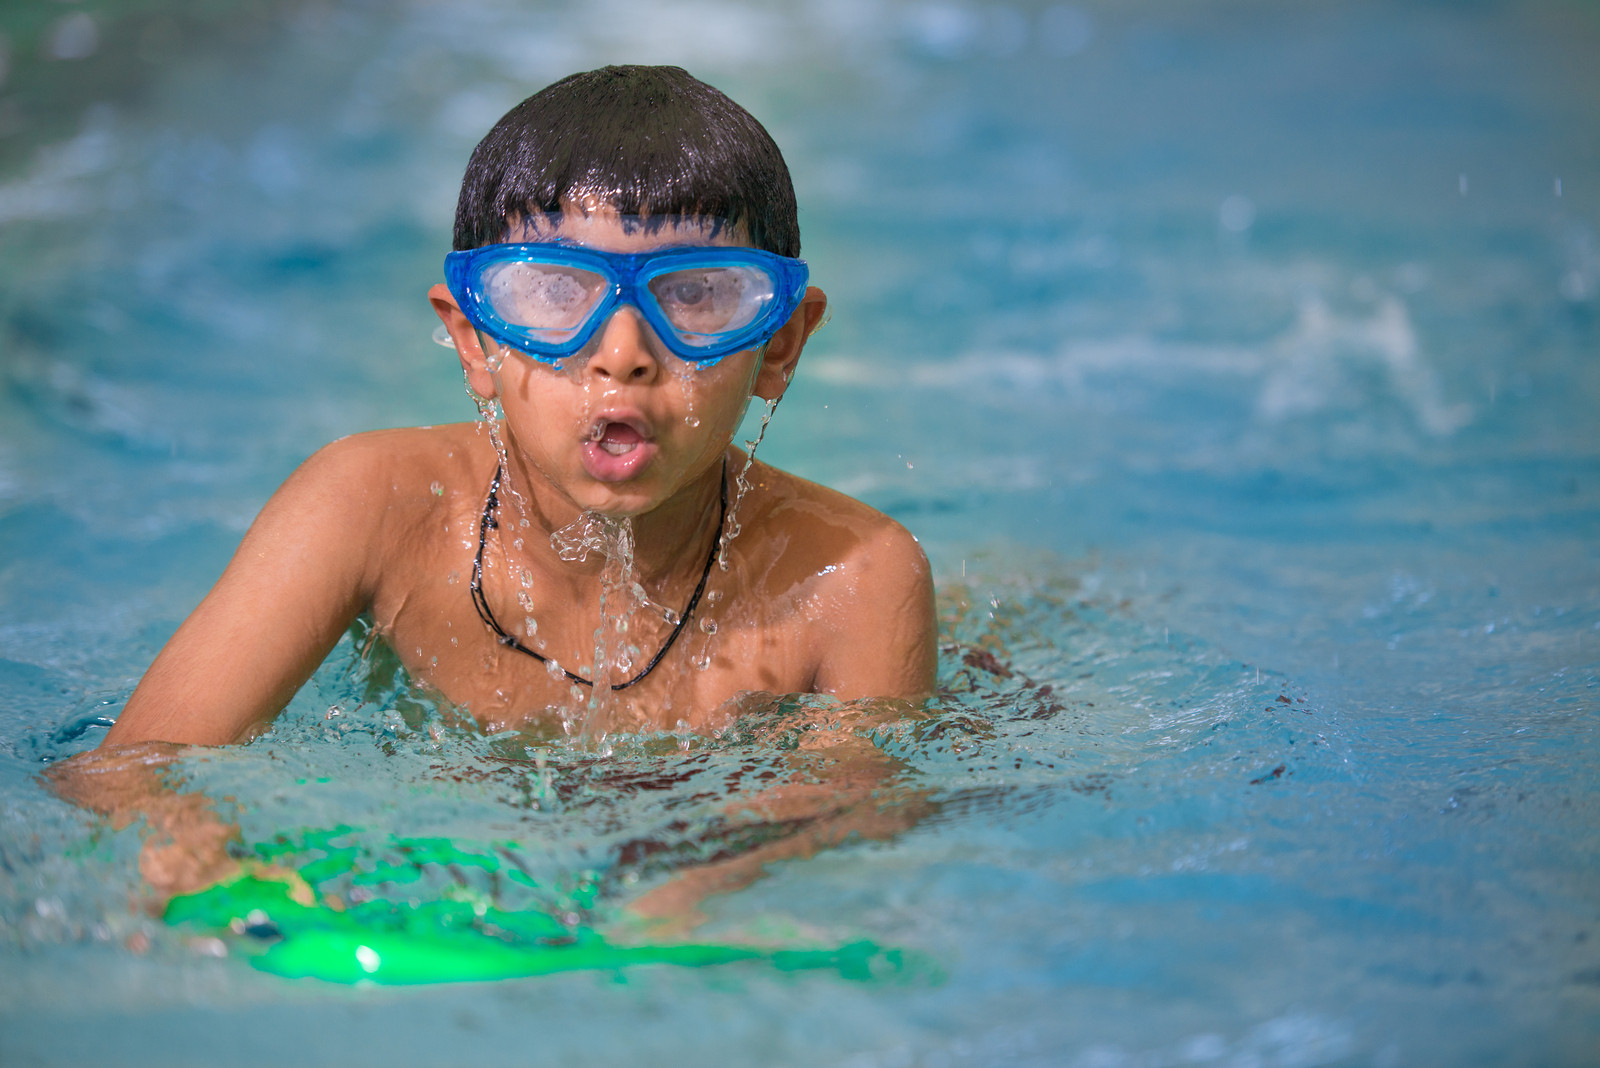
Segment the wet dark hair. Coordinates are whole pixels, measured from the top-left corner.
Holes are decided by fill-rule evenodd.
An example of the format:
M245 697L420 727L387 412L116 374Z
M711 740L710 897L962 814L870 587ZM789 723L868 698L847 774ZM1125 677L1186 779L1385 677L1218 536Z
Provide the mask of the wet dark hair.
M785 256L799 256L800 245L796 202L789 171L775 142L757 120L727 96L676 67L610 66L564 78L528 98L497 122L473 152L464 177L455 219L453 248L464 250L507 239L509 220L563 211L563 201L594 195L621 214L652 217L696 216L743 228L753 246Z

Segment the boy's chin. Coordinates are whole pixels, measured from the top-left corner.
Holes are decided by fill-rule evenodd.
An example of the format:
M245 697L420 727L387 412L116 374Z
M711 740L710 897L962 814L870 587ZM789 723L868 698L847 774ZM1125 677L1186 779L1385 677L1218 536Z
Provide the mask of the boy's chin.
M658 487L650 484L654 480L633 480L621 483L591 483L580 492L572 495L575 502L582 511L593 513L613 519L636 518L652 511L663 503L668 495Z
M695 479L672 476L651 466L645 469L635 478L619 482L586 481L584 485L569 489L569 496L582 511L595 513L613 519L638 518L670 504L685 493L696 493Z

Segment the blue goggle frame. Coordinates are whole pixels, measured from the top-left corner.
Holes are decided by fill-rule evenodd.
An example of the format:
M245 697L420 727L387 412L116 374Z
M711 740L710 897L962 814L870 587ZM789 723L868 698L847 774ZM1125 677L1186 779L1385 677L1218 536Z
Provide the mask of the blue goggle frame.
M637 253L606 252L564 241L527 243L502 243L446 254L444 265L446 284L466 317L485 335L552 366L583 349L621 303L636 308L668 350L687 361L708 367L727 355L762 345L786 323L804 296L810 272L805 261L743 246L674 246ZM595 273L608 281L609 288L577 327L559 332L570 336L556 343L543 336L551 331L511 323L499 316L485 295L482 279L490 267L518 261L550 263ZM724 333L687 333L669 322L647 285L658 276L686 269L729 266L755 267L773 279L773 295L749 323Z

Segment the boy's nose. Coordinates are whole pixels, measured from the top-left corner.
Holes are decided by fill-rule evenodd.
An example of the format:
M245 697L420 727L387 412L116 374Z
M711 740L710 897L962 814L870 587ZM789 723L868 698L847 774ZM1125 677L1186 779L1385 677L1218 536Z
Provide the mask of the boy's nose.
M654 339L650 336L650 328L637 311L626 305L616 309L600 331L599 344L587 363L588 372L610 379L619 384L647 384L659 373L660 363L653 350Z

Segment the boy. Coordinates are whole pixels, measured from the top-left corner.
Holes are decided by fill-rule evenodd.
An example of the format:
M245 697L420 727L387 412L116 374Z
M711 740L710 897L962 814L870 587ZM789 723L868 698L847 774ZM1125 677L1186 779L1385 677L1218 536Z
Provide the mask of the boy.
M565 78L512 109L474 151L463 182L447 279L428 293L482 407L504 411L485 428L471 424L373 432L336 441L309 459L266 504L221 579L158 656L104 741L221 744L247 738L275 717L359 614L367 612L416 680L491 728L577 721L578 706L602 709L601 729L704 727L741 691L914 698L932 692L936 658L932 587L925 555L904 528L852 499L746 458L729 443L752 396L776 403L827 306L823 292L806 284L792 184L779 150L753 116L677 68L613 67Z

